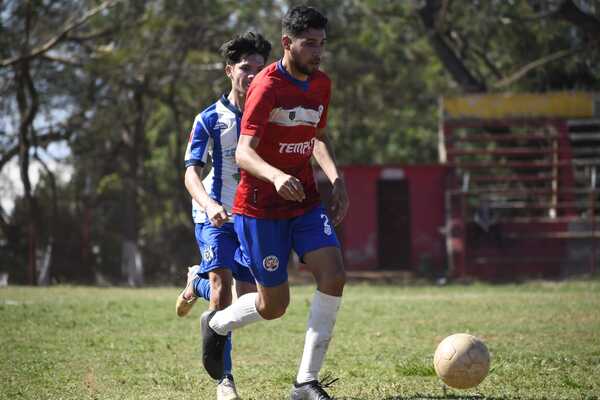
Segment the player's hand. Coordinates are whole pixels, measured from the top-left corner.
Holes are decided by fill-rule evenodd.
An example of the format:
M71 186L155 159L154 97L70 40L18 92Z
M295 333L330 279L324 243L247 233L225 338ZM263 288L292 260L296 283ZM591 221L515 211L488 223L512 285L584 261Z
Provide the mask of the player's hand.
M338 178L334 182L331 195L330 212L331 210L332 223L336 226L343 220L347 213L349 206L349 201L345 185L345 183L342 179Z
M224 208L221 204L215 202L210 204L209 204L206 210L207 215L212 226L216 227L220 227L229 220L229 216Z
M305 195L302 184L299 179L284 173L275 176L273 183L275 187L278 194L282 197L287 200L301 202L305 199Z

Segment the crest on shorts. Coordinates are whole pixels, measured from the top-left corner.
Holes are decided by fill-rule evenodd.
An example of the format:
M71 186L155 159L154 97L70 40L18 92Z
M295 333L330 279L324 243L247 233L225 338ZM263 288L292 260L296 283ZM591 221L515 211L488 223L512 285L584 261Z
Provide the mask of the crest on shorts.
M277 257L274 255L269 255L263 259L263 266L267 271L272 272L278 269L279 265L279 261Z
M289 119L293 121L295 119L296 113L295 111L291 111L289 114Z
M208 246L204 248L202 252L202 257L204 261L210 261L214 258L214 254L213 250L211 246Z

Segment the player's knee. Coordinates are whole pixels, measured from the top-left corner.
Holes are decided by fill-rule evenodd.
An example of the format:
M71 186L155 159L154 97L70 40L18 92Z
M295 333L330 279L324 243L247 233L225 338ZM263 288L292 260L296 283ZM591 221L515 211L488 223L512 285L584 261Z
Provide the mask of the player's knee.
M219 269L209 272L209 278L211 283L211 287L217 290L223 288L231 289L232 281L232 277L230 273L223 272Z
M285 313L287 309L289 302L289 298L287 302L271 302L273 303L265 302L259 302L257 305L257 310L263 319L268 320L273 320L282 317Z
M219 286L213 287L211 297L214 298L217 305L217 309L225 308L232 302L232 298L231 289L226 287L222 285L217 285Z
M341 295L345 285L346 281L346 274L343 268L341 268L334 271L324 274L319 280L318 285L318 289L324 293L337 296Z
M341 289L345 286L346 280L346 273L343 268L335 271L332 275L330 280L332 285L336 287L337 288Z

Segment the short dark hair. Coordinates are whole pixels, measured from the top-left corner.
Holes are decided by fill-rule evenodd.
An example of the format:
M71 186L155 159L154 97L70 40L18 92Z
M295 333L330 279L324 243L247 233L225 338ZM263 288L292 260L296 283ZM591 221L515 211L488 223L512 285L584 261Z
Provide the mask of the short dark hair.
M325 29L328 21L326 17L313 7L305 6L298 6L289 10L282 19L282 34L294 37L298 36L309 29Z
M242 57L253 54L257 54L264 57L265 61L268 59L271 49L271 43L264 38L260 33L248 32L243 35L239 35L224 43L220 48L220 52L227 65L232 65L241 61Z

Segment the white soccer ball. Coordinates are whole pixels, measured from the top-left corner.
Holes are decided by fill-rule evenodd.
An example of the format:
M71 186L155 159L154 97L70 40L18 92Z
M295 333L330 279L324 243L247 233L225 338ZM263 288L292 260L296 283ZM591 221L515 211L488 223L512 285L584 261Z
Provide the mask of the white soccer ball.
M483 381L489 372L490 360L490 356L487 348L483 341L469 334L459 333L446 337L438 346L435 352L434 359L434 366L436 373L448 386L459 389L464 389L476 386Z

